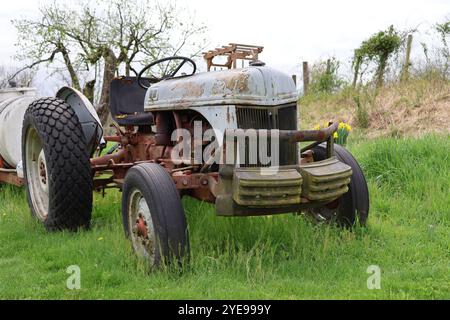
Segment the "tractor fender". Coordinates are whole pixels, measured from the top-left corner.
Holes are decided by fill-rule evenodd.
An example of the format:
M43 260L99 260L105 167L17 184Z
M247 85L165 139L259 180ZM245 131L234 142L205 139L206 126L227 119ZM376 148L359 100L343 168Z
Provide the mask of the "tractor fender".
M91 156L92 156L98 146L102 143L104 143L103 136L103 130L101 122L95 109L89 99L79 91L71 87L63 87L56 93L56 97L64 101L72 107L80 121L84 135L86 139L88 150Z

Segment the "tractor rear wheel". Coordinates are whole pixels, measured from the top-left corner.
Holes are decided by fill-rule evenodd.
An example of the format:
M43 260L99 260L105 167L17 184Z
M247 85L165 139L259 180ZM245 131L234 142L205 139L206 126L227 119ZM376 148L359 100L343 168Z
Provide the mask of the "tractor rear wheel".
M134 250L138 256L147 260L152 268L174 261L181 262L189 253L189 243L187 225L184 210L182 206L179 194L172 179L163 167L155 163L138 164L127 171L124 183L122 197L122 211L123 223L126 236L131 239Z
M311 209L310 211L318 221L335 221L340 225L346 227L353 227L358 217L359 225L365 225L369 212L369 196L368 187L363 173L359 165L349 151L339 145L334 144L334 154L338 159L352 168L352 174L348 192L343 195L338 199L330 203L323 207ZM312 149L314 161L320 161L326 159L326 145L320 145Z
M34 101L26 110L23 122L22 141L22 159L28 202L33 216L43 222L48 231L61 230L75 231L80 228L85 228L89 227L91 217L93 184L91 173L89 154L87 150L85 138L78 118L71 106L58 98L44 98Z

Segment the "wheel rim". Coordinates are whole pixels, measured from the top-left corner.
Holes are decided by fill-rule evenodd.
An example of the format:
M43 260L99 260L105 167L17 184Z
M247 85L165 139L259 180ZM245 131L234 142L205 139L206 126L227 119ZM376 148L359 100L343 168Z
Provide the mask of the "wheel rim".
M144 197L140 191L136 189L133 189L129 196L128 207L128 224L134 251L140 256L149 260L151 265L154 263L156 251L156 239L153 221L149 207Z
M26 167L26 175L31 201L33 205L34 211L39 220L43 221L46 220L48 214L49 200L49 180L46 161L41 139L40 138L35 128L31 127L30 128L27 133L25 149L26 149L25 155Z

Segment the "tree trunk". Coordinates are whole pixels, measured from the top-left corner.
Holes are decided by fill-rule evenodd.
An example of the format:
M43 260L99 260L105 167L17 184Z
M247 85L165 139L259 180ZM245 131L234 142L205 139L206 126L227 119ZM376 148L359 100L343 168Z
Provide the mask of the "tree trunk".
M104 71L102 85L101 95L99 104L97 110L97 112L103 126L107 121L109 113L109 100L110 82L114 79L117 68L117 59L114 53L111 49L106 49L103 55L104 63Z
M81 88L79 80L75 70L70 59L68 52L64 46L61 46L60 49L63 56L64 61L71 78L72 83L72 87L78 90L81 90Z
M353 89L357 88L356 87L357 81L358 79L359 71L361 64L361 59L357 58L354 64L354 73L352 85Z
M84 90L83 88L83 93L88 99L91 103L94 103L94 92L96 80L94 79L95 80L88 81L85 85Z
M125 74L128 78L130 75L130 73L131 67L129 62L126 62L125 65Z
M387 63L387 58L389 57L382 56L380 59L379 64L377 69L376 80L376 87L377 89L381 88L384 84L384 75Z

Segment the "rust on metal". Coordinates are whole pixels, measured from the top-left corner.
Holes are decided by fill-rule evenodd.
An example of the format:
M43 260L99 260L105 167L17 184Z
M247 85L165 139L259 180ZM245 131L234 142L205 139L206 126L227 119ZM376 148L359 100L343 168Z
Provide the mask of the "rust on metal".
M306 150L306 151L301 153L301 160L300 164L306 164L314 162L313 155L313 151L311 150Z
M171 175L175 184L178 189L206 188L209 188L210 180L209 176L217 176L217 173L211 173L207 174L203 173L191 173L188 169L184 172L175 172Z
M11 185L19 186L19 187L24 185L24 183L23 179L19 178L16 173L12 173L2 172L0 170L0 183L13 184Z
M171 157L171 153L177 141L171 141L171 133L176 129L184 129L194 134L194 121L201 120L203 132L214 127L196 110L170 110L166 111L154 111L155 127L126 127L122 130L116 126L116 135L107 136L104 140L118 143L119 147L114 153L91 159L91 166L94 173L94 190L101 191L113 187L122 188L126 172L132 167L141 163L158 163L170 174L175 185L181 195L188 195L200 200L215 204L217 214L242 216L294 212L301 209L326 204L346 192L350 172L344 168L342 174L335 174L330 181L314 171L314 161L311 151L305 150L295 165L281 165L278 175L271 179L269 175L261 175L258 170L244 169L239 170L233 165L225 165L218 171L208 172L212 168L208 161L198 165L193 161L189 161L184 164L175 163ZM339 124L333 123L327 128L319 130L277 130L280 140L294 145L302 141L329 142ZM216 83L234 92L249 89L245 71L234 76L216 79ZM234 122L236 114L229 106L222 115L224 123ZM140 235L145 236L144 224L140 219L135 226ZM337 164L328 163L320 168L323 172L329 169L337 170ZM233 134L238 138L240 133L245 135L245 130L230 129L225 134ZM204 147L208 142L194 140L192 154L198 144ZM266 129L257 129L257 134L262 133ZM221 148L223 153L227 148Z
M42 183L45 184L47 183L47 179L46 170L44 162L40 162L39 167L39 172L41 179Z
M140 237L144 239L148 239L148 232L147 223L143 217L141 216L143 215L139 215L139 217L136 221L134 228L138 237Z
M19 186L19 187L24 185L24 183L23 179L22 179L17 176L17 172L13 169L11 169L3 159L0 155L0 182L0 183L13 184L11 185ZM1 170L2 168L4 171Z
M194 97L199 97L203 95L205 90L205 88L204 84L200 84L193 82L179 82L171 89L174 90L183 90L191 96Z
M332 123L328 128L317 130L279 130L280 139L286 139L292 142L315 141L324 141L334 134L333 133L337 131L338 127L338 123Z
M250 91L248 82L251 75L243 70L242 72L234 74L231 76L228 74L216 74L214 84L211 91L214 95L222 92L226 89L230 92L242 94Z
M337 131L338 127L338 123L332 123L328 128L317 130L267 130L263 129L265 135L267 131L274 131L278 132L278 136L280 140L287 140L293 143L298 142L313 141L317 141L322 142L326 140L330 137L332 137L333 133ZM247 134L245 130L239 129L230 129L226 131L227 135L238 137L244 136ZM263 132L260 130L255 130L258 135Z

